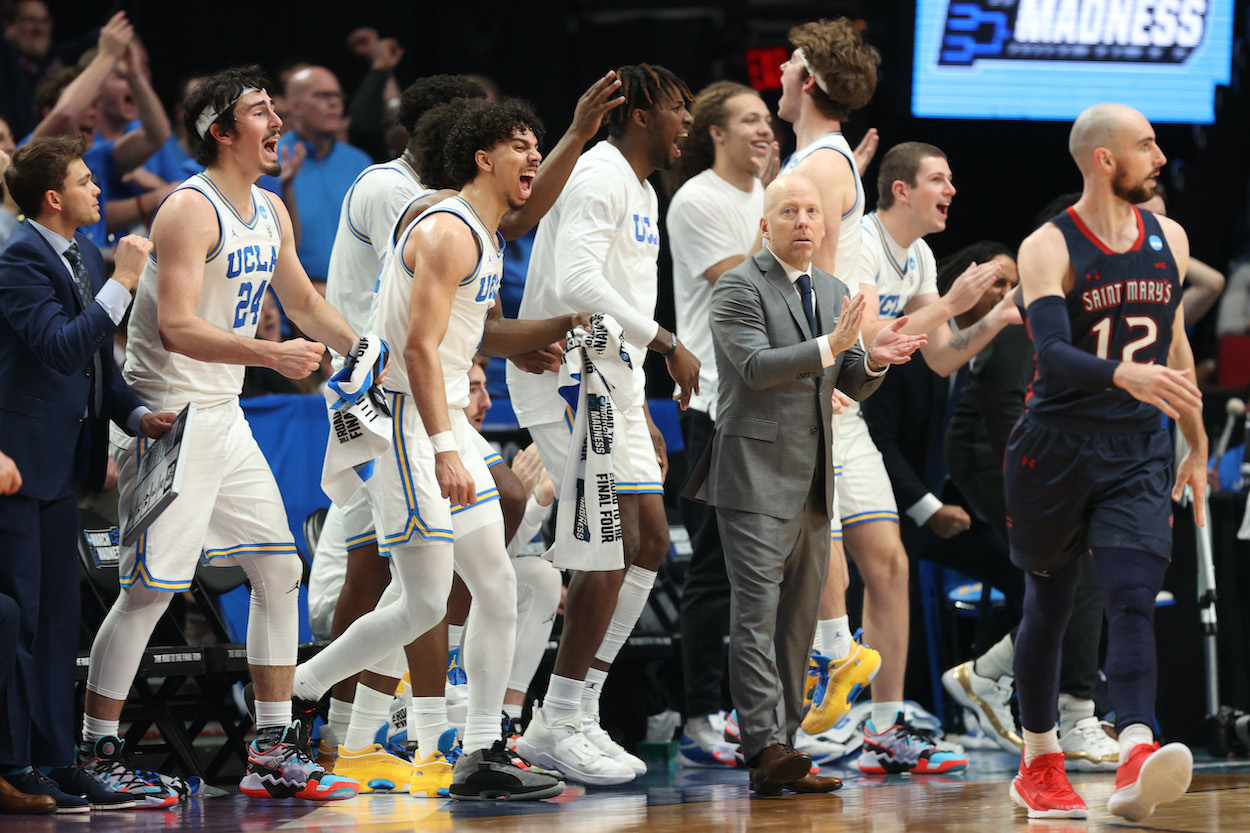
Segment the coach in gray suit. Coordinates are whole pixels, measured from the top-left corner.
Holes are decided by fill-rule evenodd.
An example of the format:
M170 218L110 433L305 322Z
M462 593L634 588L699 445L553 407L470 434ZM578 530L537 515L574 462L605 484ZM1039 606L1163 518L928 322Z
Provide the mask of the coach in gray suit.
M834 480L830 442L834 387L859 401L875 390L888 364L905 362L924 337L899 335L898 326L885 329L866 353L857 343L863 296L850 297L841 281L810 265L825 231L819 196L810 179L793 174L777 178L766 190L762 233L767 246L717 279L713 292L710 320L720 381L716 433L686 489L716 507L732 592L729 673L752 789L761 794L832 791L842 785L838 779L809 774L811 759L791 747L801 719L803 680L827 569Z

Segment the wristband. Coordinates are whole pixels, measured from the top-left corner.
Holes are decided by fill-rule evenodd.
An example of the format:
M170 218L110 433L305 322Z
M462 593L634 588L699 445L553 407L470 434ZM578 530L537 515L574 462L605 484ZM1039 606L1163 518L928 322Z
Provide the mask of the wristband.
M671 357L675 352L677 348L678 340L675 332L670 332L671 340L670 349L666 352L661 352L660 354L662 358L667 359Z
M429 437L431 444L435 453L454 452L458 451L458 446L452 431L443 431Z

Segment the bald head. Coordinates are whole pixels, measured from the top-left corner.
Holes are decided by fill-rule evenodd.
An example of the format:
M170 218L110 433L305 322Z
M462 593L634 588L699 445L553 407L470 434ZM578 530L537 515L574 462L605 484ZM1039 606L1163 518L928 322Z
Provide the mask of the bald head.
M775 255L793 267L806 270L823 239L825 229L820 194L812 181L802 174L791 173L776 178L765 190L764 215L761 221L762 235Z
M1115 103L1103 103L1091 107L1082 112L1072 125L1069 138L1069 151L1082 173L1087 175L1092 168L1096 151L1100 148L1105 148L1115 153L1123 142L1136 140L1136 134L1144 131L1152 133L1149 123L1141 113L1126 105Z
M328 69L318 66L309 66L301 69L292 75L287 83L285 92L291 120L295 129L306 138L331 137L342 127L343 111L343 94L337 77Z

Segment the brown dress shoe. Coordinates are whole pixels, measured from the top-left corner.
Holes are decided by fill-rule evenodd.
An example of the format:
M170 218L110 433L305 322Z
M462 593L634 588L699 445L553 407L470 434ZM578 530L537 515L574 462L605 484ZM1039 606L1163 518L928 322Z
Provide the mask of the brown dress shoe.
M836 777L824 776L809 771L806 775L799 779L784 783L784 788L797 793L826 793L836 791L842 787L842 780Z
M793 747L775 742L763 750L758 757L756 765L750 769L750 783L753 791L760 795L779 795L786 783L802 780L809 772L812 764L810 756L796 751Z
M48 814L56 812L56 802L51 796L43 795L32 795L21 792L14 787L6 780L0 777L0 814Z

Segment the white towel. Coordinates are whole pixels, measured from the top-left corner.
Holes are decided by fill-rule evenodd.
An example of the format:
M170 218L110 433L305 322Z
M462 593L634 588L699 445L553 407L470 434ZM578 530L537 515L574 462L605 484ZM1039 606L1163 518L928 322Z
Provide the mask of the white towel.
M609 314L594 314L589 332L579 329L569 331L559 373L559 390L575 414L557 513L556 543L553 561L556 567L581 570L611 570L624 568L621 524L614 475L613 454L617 452L616 414L635 406L633 364L625 346L622 328Z
M372 476L374 460L389 449L392 429L392 419L383 394L376 381L388 361L389 347L377 335L364 335L351 350L343 367L328 382L324 392L330 411L331 422L321 480L322 489L336 505L344 506L360 486Z

